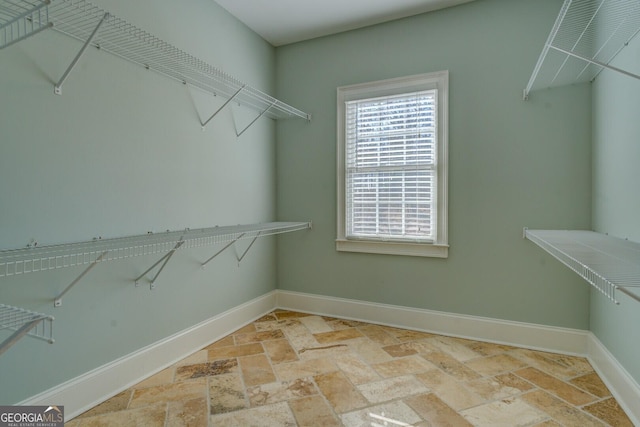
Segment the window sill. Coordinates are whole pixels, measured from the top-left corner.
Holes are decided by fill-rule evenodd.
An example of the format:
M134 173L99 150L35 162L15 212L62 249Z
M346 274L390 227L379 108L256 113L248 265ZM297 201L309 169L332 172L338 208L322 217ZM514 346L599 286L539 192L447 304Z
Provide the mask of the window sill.
M394 255L413 256L443 258L448 258L449 245L435 244L405 243L393 242L368 241L354 240L336 239L336 251L382 254Z

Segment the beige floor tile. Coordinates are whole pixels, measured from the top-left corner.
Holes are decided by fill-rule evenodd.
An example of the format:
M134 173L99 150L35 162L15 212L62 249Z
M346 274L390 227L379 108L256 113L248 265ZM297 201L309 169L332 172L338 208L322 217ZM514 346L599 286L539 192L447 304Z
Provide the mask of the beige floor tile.
M379 405L364 409L347 413L340 416L344 427L384 426L394 426L411 425L421 421L421 417L407 405L403 401L396 402Z
M586 359L483 342L284 310L276 310L195 353L67 423L74 427L123 425L176 427L191 426L286 426L398 426L404 423L413 427L433 427L483 425L499 426L558 427L631 426L630 422Z
M274 404L222 414L211 415L210 422L212 426L219 427L296 427L296 421L286 401Z
M482 356L482 355L459 343L456 339L443 336L436 336L426 341L441 351L446 353L458 361L463 362L471 360Z
M129 408L136 408L153 404L157 402L170 402L179 401L179 402L191 400L203 397L206 397L207 389L207 383L206 378L201 378L193 380L185 381L172 384L167 384L158 386L139 389L135 389L131 400L129 404Z
M279 380L285 381L312 376L337 370L335 363L329 359L322 358L320 359L307 360L289 363L284 363L272 366Z
M145 380L140 382L133 387L136 388L144 388L157 386L165 384L169 384L174 381L176 366L172 366L153 375Z
M575 378L568 382L581 389L598 397L603 398L612 395L604 383L596 373L594 372Z
M177 367L196 364L203 363L207 362L208 358L208 350L205 349L198 351L176 363L175 366Z
M531 390L534 386L527 381L511 373L488 378L483 378L467 382L466 387L487 401L493 400L497 400L514 396L526 391Z
M357 327L361 332L371 340L377 344L383 346L387 346L397 344L399 341L395 337L390 334L383 328L379 326L375 325L362 325Z
M447 353L439 351L435 351L430 353L422 354L421 357L425 359L443 371L460 381L467 381L481 378L481 375L453 357Z
M275 382L276 378L270 363L264 354L259 354L257 355L247 356L239 358L240 366L245 386L247 387Z
M534 390L521 396L521 399L530 405L544 412L565 427L602 427L606 425L602 422L582 411L578 408L570 405L551 395L541 390Z
M244 392L244 387L239 374L230 374L209 378L209 388L210 414L215 414L226 413L248 408L249 404Z
M433 334L419 331L409 330L384 326L380 326L387 332L401 342L415 341L434 337L437 335Z
M282 330L278 329L275 329L267 331L254 332L243 334L238 334L234 335L236 345L246 344L279 339L283 339L284 337Z
M276 382L248 388L247 391L251 406L258 406L276 403L302 397L310 396L319 393L315 385L311 378L301 378L295 380L280 382Z
M548 358L549 353L525 349L517 349L509 352L510 355L523 361L529 365L563 380L570 379L585 373L580 371L580 370L562 363L557 362Z
M238 371L238 362L236 358L226 359L194 365L181 366L176 368L175 381L181 381L203 377L227 374L229 373Z
M434 351L438 351L438 349L432 345L431 345L425 340L419 340L417 341L407 342L405 343L388 345L383 347L383 350L393 357L402 357L419 354L425 353L429 353Z
M299 318L300 323L304 325L310 332L314 334L335 331L322 317L318 316L308 316Z
M262 343L272 363L276 364L288 362L297 361L298 357L294 349L290 345L288 340L284 339L278 339L280 340L266 341Z
M353 351L364 361L371 364L380 363L391 360L393 358L378 345L367 338L348 341L348 345L352 351Z
M314 333L313 335L317 341L321 344L330 344L338 342L343 341L364 337L364 336L358 329L354 328L349 328L336 331L327 332L319 333Z
M476 427L509 427L526 426L544 421L548 416L544 413L517 398L510 398L497 401L465 410L461 411L461 414Z
M472 425L457 412L432 393L428 393L410 397L404 400L422 419L427 421L429 426L448 427L472 427Z
M399 376L357 386L357 388L368 401L372 403L380 403L410 396L416 394L425 393L430 390L412 375Z
M467 388L465 384L459 382L452 377L438 369L424 373L416 374L416 377L435 393L442 400L449 406L458 411L464 409L476 406L485 402L483 398Z
M236 357L246 356L260 354L264 352L264 349L261 343L252 343L248 344L234 346L228 346L216 348L210 348L208 351L208 356L209 360L215 360L226 359Z
M527 366L526 363L507 354L499 354L495 355L471 360L465 363L469 368L486 376L494 376L499 374L516 370Z
M351 382L356 385L379 380L382 378L370 365L364 362L357 356L350 354L335 358L335 362L338 367L348 378Z
M208 410L208 406L206 398L200 398L184 402L171 402L168 406L166 426L175 427L201 427L207 425L209 416Z
M424 372L432 370L437 366L421 357L413 355L415 356L410 356L396 359L372 365L372 368L382 376L386 378L391 377Z
M518 376L523 378L544 390L574 405L583 405L595 401L596 397L535 368L526 368L513 372Z
M616 401L615 399L610 398L605 400L583 407L584 410L599 419L604 421L612 426L619 427L633 427L633 424Z
M128 389L107 400L91 409L76 417L76 419L95 416L112 412L122 411L127 409L130 400L133 393L132 389Z
M298 427L341 427L342 425L323 397L319 395L290 400L289 405L297 422Z
M367 406L369 401L351 384L346 376L342 372L338 371L315 376L314 379L320 390L330 404L337 413L343 413Z
M154 427L164 427L165 425L167 410L167 403L156 403L141 408L119 411L82 419L79 424L83 427L98 427L121 426Z

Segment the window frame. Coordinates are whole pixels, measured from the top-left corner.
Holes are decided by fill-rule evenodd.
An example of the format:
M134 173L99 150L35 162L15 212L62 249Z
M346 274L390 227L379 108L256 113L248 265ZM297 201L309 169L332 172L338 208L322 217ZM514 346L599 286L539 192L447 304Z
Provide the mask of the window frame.
M448 258L448 177L448 74L446 70L436 72L337 87L337 227L336 250L340 251L443 258ZM350 101L422 91L437 89L437 135L436 208L437 212L436 229L436 239L432 242L388 241L377 239L347 239L346 234L346 150L347 146L346 129L346 102Z

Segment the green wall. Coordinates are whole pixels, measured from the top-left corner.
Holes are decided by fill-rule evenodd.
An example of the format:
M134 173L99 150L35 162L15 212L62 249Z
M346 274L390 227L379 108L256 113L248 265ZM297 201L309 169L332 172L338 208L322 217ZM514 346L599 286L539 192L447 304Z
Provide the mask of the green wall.
M202 132L198 116L212 115L222 101L91 47L67 79L61 97L53 94L53 87L81 47L79 42L49 30L0 51L0 250L25 247L33 237L42 245L89 240L100 235L105 238L165 231L271 221L275 219L275 122L262 118L238 139L234 132L257 113L226 109ZM137 289L132 281L163 255L133 258L98 265L64 297L62 307L54 308L52 299L77 277L84 267L0 278L0 302L54 315L54 345L25 337L0 357L0 404L16 403L275 289L275 238L259 239L238 268L233 248L228 249L203 270L198 265L220 248L216 247L179 251L164 270L152 292L144 281ZM172 0L101 0L94 3L267 93L275 93L275 49L210 0L190 0L188 7ZM237 244L238 254L245 249L247 241ZM0 341L9 336L8 331L0 331Z
M280 289L456 313L582 329L588 329L589 289L579 278L522 236L522 228L589 228L591 221L590 86L580 85L539 92L525 103L521 95L562 2L556 0L479 0L461 6L277 48L277 95L313 114L312 123L280 122L277 128L277 217L313 219L313 233L282 236L278 241L278 285ZM447 69L450 73L449 194L450 256L445 259L360 254L336 252L336 90L338 86Z
M593 82L593 229L614 236L640 242L640 200L638 186L640 182L640 170L638 163L640 156L640 122L637 115L640 110L640 81L605 69ZM622 293L617 294L621 304L616 306L594 289L591 298L591 311L590 320L591 330L632 376L640 384L640 365L637 360L640 353L640 331L637 327L640 323L640 304ZM616 58L612 65L636 73L640 73L640 41L636 37Z

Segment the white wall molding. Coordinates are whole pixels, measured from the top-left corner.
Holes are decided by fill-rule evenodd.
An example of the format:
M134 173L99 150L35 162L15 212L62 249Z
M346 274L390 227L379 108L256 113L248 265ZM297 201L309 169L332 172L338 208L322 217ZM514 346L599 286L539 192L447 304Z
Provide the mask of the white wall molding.
M65 416L68 420L78 415L109 398L173 364L206 346L216 341L273 310L276 305L276 291L264 295L247 302L130 354L113 361L21 402L17 405L45 405L56 404L65 406Z
M458 337L511 345L566 354L585 355L587 351L588 331L496 319L384 304L278 290L277 295L277 307L380 324Z
M640 386L634 379L593 333L589 332L588 337L588 350L587 355L594 368L610 390L618 402L630 418L634 425L640 426L640 397Z

